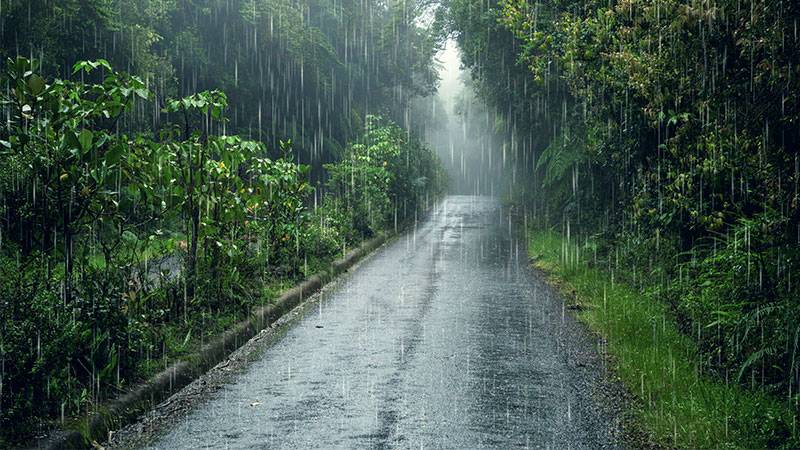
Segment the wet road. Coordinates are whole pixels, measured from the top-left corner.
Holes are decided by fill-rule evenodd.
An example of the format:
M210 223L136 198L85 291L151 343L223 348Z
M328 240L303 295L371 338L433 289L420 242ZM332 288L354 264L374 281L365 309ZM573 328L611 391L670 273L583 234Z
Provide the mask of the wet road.
M563 304L527 266L524 244L511 236L510 221L494 198L458 196L446 198L419 226L378 251L331 290L314 307L231 384L226 385L155 442L150 448L509 448L513 447L592 448L615 446L613 419L596 393L600 370L591 337L564 312Z

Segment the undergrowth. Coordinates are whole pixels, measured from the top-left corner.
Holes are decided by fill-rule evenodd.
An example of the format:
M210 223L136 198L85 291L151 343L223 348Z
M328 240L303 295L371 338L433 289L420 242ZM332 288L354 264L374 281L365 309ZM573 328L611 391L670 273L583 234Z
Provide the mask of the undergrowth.
M731 380L722 379L704 371L698 347L689 336L681 332L668 306L657 299L617 280L607 271L587 264L589 253L582 255L579 247L550 230L530 229L528 236L529 253L536 267L546 272L564 288L574 291L580 304L578 317L606 340L617 373L629 391L640 399L636 414L641 423L662 444L682 448L798 448L800 441L796 427L797 418L790 405L759 390L746 389Z

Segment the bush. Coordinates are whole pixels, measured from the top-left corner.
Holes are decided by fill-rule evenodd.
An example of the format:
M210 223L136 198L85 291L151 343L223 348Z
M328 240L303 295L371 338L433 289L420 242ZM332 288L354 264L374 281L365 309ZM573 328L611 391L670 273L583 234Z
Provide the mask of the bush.
M797 340L800 333L796 318L800 316L800 302L791 290L791 275L800 269L797 249L783 246L774 238L781 235L773 229L778 223L765 213L750 220L742 219L730 231L728 235L714 238L707 244L695 250L693 258L680 266L678 279L668 289L669 297L676 300L680 313L690 317L693 327L689 332L696 337L706 358L706 366L724 373L726 377L756 387L761 386L771 391L797 394L799 358Z
M396 125L377 116L368 116L363 136L355 143L348 146L341 161L337 163L324 165L330 175L327 188L340 200L350 216L353 229L362 237L369 237L397 222L412 216L419 210L425 207L428 200L440 194L446 182L446 178L440 162L433 152Z
M34 420L39 416L63 414L67 416L80 412L119 387L134 365L130 345L134 343L127 331L127 318L122 307L122 296L119 287L124 285L118 277L109 277L110 272L91 269L83 272L76 286L75 301L70 304L65 303L60 287L63 279L59 277L49 277L45 268L35 264L35 259L26 261L31 265L23 265L7 256L0 256L0 355L3 362L3 395L0 399L2 429L21 434L38 424Z
M351 225L352 217L342 206L340 201L336 198L331 196L326 196L320 206L310 216L305 234L303 250L305 256L315 258L335 258L343 255L345 249L357 241Z

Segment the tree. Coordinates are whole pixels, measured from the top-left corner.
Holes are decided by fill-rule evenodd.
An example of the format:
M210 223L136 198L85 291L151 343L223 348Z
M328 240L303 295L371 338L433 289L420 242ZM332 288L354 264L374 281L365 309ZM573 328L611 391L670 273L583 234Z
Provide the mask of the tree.
M1 190L7 205L6 234L18 237L23 255L35 250L45 252L58 247L63 259L65 278L64 296L67 301L71 299L75 252L74 238L80 229L89 227L96 218L116 215L119 197L115 184L127 139L116 134L116 124L135 98L148 99L149 93L140 79L114 72L105 60L75 64L74 73L90 73L96 70L107 72L101 84L88 84L59 80L49 85L36 72L39 63L20 57L7 63L11 97L4 99L9 119L3 129L0 144L6 148L1 164L14 170L13 176L6 176Z

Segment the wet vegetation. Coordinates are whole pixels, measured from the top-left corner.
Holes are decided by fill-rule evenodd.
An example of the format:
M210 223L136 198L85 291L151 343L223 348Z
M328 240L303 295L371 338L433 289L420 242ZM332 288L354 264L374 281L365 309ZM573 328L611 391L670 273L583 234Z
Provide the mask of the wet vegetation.
M800 53L797 2L782 0L458 0L394 2L335 0L0 0L1 70L0 135L0 444L16 442L90 410L198 347L200 343L363 240L412 220L443 192L448 170L454 192L505 196L531 230L531 254L574 289L583 302L579 315L606 339L620 376L640 403L639 417L660 443L681 447L797 447L800 403L800 304L797 287L800 264ZM449 119L438 96L436 56L447 38L456 42L466 77Z
M761 389L751 389L738 383L726 382L708 374L696 338L681 331L669 306L651 294L644 294L626 281L616 279L608 270L593 263L594 254L590 252L580 253L585 241L576 243L551 230L536 227L528 235L529 253L534 259L536 267L549 273L566 298L567 306L601 336L598 347L610 355L614 375L620 378L636 398L628 427L635 434L642 425L647 435L636 437L635 445L667 444L680 448L756 448L797 447L798 440L793 428L795 412L782 400Z
M435 155L401 124L413 97L432 89L435 78L427 62L436 44L414 22L416 13L377 3L214 1L0 1L1 54L9 56L2 66L0 149L0 446L16 443L90 411L189 352L298 281L324 267L364 239L403 226L436 199L447 181Z
M739 429L742 445L796 445L800 379L797 277L800 266L800 213L798 192L799 92L798 3L782 1L541 1L509 0L493 1L451 0L450 22L477 90L494 110L495 131L505 135L513 169L527 178L510 186L508 195L540 229L554 229L564 237L563 253L602 272L651 304L635 316L657 328L659 319L646 308L661 309L696 350L685 354L696 371L724 385L767 394L793 413L771 415L763 403L737 404L741 420L724 424ZM661 432L663 441L680 446L717 445L723 433L714 432L709 441L690 441ZM652 410L675 394L654 389ZM733 418L729 410L709 404L708 414ZM680 435L684 418L674 416L676 433ZM630 377L631 391L638 392L640 383ZM641 365L642 385L651 373Z

